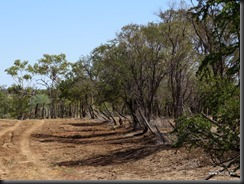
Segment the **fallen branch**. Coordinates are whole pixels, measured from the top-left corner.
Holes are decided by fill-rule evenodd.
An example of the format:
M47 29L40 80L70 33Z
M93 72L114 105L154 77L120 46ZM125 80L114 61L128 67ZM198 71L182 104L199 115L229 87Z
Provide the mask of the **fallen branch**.
M169 121L167 121L174 130L176 130L176 127Z
M203 113L201 113L203 116L205 118L218 127L220 127L220 125L218 124L219 123L214 120L210 118L206 115Z

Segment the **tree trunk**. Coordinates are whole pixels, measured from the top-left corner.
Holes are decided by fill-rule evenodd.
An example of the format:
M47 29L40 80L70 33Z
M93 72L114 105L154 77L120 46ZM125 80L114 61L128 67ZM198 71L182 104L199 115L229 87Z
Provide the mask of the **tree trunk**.
M86 116L86 112L84 106L82 102L82 100L80 100L80 111L81 117L85 118Z
M149 129L153 135L154 134L155 134L152 129L148 121L142 113L140 109L138 109L140 114L142 117L144 121L145 125L146 128L147 126L147 129L143 129L145 130L142 132L146 131L145 134L148 130Z
M91 119L95 119L95 117L92 106L89 106L89 111Z
M130 112L132 118L133 128L134 131L137 129L140 123L137 117L136 116L135 111L136 113L136 109L135 104L134 104L132 99L128 100L130 101L126 100L126 103Z
M114 125L117 125L117 122L116 121L107 107L105 103L104 104L105 108L109 114L112 119L114 123Z
M35 109L35 118L38 118L38 110L39 104L37 102Z
M45 104L43 102L42 109L42 118L45 119L46 118L45 109Z

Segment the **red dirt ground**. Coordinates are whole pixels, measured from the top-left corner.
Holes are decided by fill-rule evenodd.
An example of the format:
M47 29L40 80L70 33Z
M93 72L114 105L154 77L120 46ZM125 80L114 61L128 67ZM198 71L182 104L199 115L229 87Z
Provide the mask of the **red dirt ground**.
M99 120L73 119L57 119L53 120L26 120L22 121L12 120L0 120L0 179L3 180L202 180L210 174L208 173L217 171L221 168L211 166L211 163L207 156L199 149L193 149L190 151L185 148L176 149L171 147L170 144L162 144L159 138L151 135L133 136L136 132L132 132L128 125L114 128L110 122L103 122ZM239 178L235 178L228 176L225 172L210 178L213 180L239 180ZM163 128L159 129L163 132L169 132L170 128Z

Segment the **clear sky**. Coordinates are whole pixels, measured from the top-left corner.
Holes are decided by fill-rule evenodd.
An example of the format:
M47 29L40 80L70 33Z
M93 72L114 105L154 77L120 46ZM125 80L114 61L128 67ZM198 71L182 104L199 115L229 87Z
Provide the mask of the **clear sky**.
M154 14L160 10L165 10L169 8L169 0L0 0L0 86L5 85L10 86L14 82L11 77L6 74L4 70L12 65L16 59L24 60L28 60L30 64L36 63L44 54L56 54L65 53L69 62L76 62L80 56L89 54L94 48L107 41L115 38L115 33L120 31L122 27L130 23L141 24L146 24L151 21L156 22L160 19ZM190 4L190 1L186 3Z

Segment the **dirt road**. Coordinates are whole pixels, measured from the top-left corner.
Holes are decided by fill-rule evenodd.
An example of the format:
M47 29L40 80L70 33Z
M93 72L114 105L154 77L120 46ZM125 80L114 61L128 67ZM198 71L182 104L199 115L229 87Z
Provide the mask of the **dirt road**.
M159 140L154 137L146 135L142 136L132 136L135 134L127 125L114 129L110 122L105 122L94 120L57 119L59 120L26 120L22 121L12 120L0 120L0 179L3 180L202 180L210 173L219 169L212 167L208 158L201 150L195 149L189 152L184 148L177 150L169 145L159 144ZM226 175L213 177L214 179L227 180L237 179Z
M30 179L47 180L58 179L58 176L54 176L49 174L53 169L48 168L45 164L38 159L32 151L30 147L31 147L31 141L30 137L32 133L36 130L41 128L45 120L35 121L36 122L30 121L14 121L9 124L10 126L0 131L0 142L1 148L0 155L0 178L3 179L7 178L8 179Z

